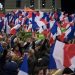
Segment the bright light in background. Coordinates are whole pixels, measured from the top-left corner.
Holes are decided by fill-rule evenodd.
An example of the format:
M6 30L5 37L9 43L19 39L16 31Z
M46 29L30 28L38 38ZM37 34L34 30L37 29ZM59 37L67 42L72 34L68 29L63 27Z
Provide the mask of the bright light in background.
M44 3L43 5L45 5Z
M34 0L30 0L30 7L34 8Z
M46 4L45 0L42 0L42 8L45 8L45 2Z
M3 7L2 3L0 3L0 4L0 8L2 11Z

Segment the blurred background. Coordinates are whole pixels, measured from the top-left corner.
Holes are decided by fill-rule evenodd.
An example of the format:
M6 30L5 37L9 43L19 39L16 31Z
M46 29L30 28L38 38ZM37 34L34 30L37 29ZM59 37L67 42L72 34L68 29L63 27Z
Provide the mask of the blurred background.
M63 11L70 13L74 13L75 12L74 8L75 10L75 6L74 3L75 5L75 0L0 0L0 4L1 2L6 10L9 9L23 9L25 7L30 7L37 10L45 9L45 11L48 11L57 9L61 9Z
M0 0L0 3L2 3L5 9L23 9L25 7L30 7L37 10L43 9L48 10L55 9L59 8L57 9L61 9L61 0Z

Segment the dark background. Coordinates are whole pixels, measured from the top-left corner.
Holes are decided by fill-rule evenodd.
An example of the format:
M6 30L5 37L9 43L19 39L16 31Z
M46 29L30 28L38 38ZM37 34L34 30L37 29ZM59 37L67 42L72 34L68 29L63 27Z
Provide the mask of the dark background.
M75 13L75 0L61 0L61 7L62 11L65 11L69 13Z
M61 7L62 11L64 11L70 13L75 13L75 0L61 0ZM16 0L17 2L16 6L19 7L20 7L21 3L20 4L20 0ZM0 0L0 1L3 5L4 7L5 0ZM44 3L44 0L43 1ZM53 1L54 1L55 0L53 0Z

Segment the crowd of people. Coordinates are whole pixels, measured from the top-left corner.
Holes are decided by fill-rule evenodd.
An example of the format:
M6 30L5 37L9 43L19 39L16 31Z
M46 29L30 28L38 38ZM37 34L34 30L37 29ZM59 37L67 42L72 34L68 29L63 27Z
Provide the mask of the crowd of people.
M68 43L75 43L75 14L73 14L69 15L64 13L60 11L50 12L33 11L31 11L18 10L16 11L12 11L8 13L4 14L1 13L0 18L0 75L17 75L20 68L22 64L24 56L27 55L28 61L28 74L31 75L50 75L49 70L48 72L48 67L50 60L49 62L50 51L50 47L54 42L57 39L63 42ZM29 37L25 40L21 39L18 35L18 34L20 31L29 32L36 34ZM37 40L36 33L37 32L43 34L45 37L45 39L41 39Z
M3 73L1 72L6 73L4 75L5 75L10 72L13 71L12 75L17 75L17 74L18 67L19 69L23 60L24 55L27 54L28 58L29 72L27 72L31 75L35 75L36 70L35 72L35 70L39 67L42 67L47 68L49 63L49 49L48 40L47 39L43 40L38 40L37 42L34 38L28 38L26 42L20 40L17 36L12 36L11 39L9 35L8 37L4 38L0 38L1 40L1 41L0 45L1 43L0 47L1 45L0 50L0 73L2 73L0 75L2 75L4 74L2 74ZM36 43L34 42L36 41ZM12 74L8 74L10 75Z

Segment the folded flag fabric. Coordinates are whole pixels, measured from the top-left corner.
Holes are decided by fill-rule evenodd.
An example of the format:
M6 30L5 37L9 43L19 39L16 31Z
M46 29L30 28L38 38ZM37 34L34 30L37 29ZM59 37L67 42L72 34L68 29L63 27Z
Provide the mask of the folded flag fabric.
M48 67L50 69L56 69L56 65L55 61L53 57L53 53L55 44L52 44L50 48L50 54L49 61L50 59Z
M24 59L19 72L18 75L28 75L28 67L27 56L25 55Z
M11 27L10 34L11 34L15 35L17 31L20 27L22 25L18 24L17 25L12 28Z
M67 39L70 40L74 38L75 38L75 25L70 27L71 29L71 30L67 36Z
M66 44L64 47L64 65L65 67L69 67L73 69L75 69L75 44Z
M72 69L73 71L75 67L75 44L66 44L57 40L56 39L55 45L52 46L50 50L50 60L49 69L63 69L64 67L68 67Z

